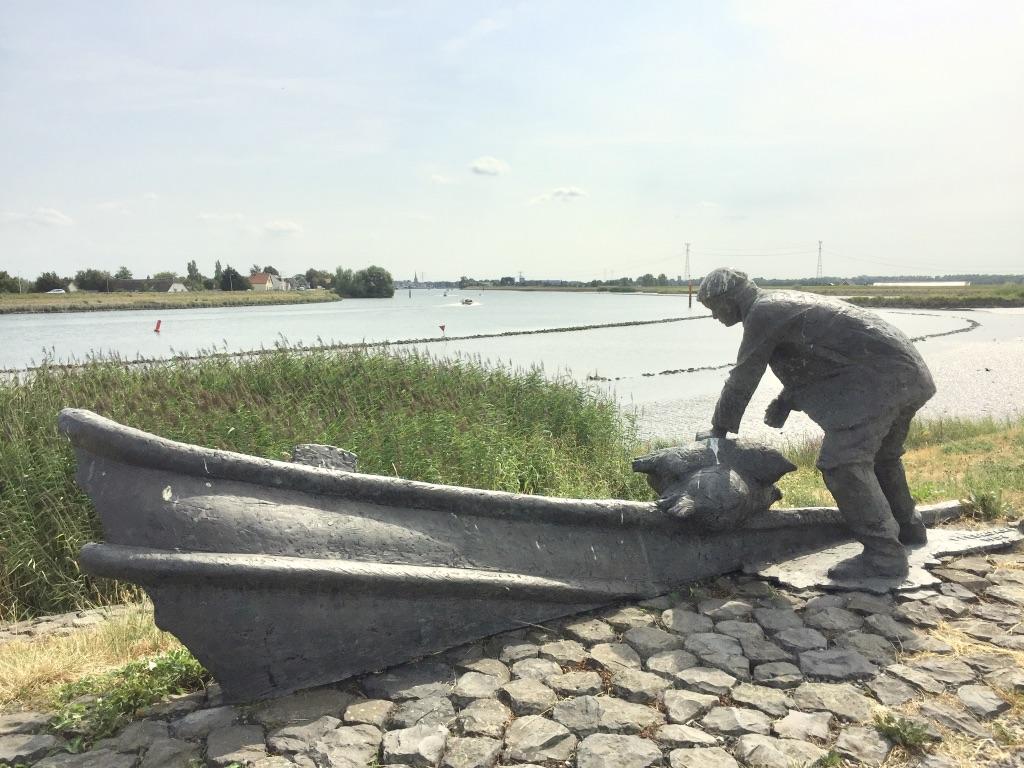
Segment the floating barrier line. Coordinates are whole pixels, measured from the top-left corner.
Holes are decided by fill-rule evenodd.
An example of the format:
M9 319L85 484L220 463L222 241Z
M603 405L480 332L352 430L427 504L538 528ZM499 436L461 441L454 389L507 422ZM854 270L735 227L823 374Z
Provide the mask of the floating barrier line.
M644 372L638 375L632 375L613 377L604 377L597 374L591 374L586 377L586 381L605 382L619 381L645 377L650 377L719 370L732 367L735 363L724 363L722 364L666 370L658 372ZM918 342L940 337L969 332L981 326L980 322L967 317L953 316L967 323L965 326L951 330L918 336L910 338L911 342ZM940 315L917 312L903 312L902 314L930 317L943 317Z
M442 336L390 341L357 342L326 344L307 346L300 343L294 347L276 347L272 349L263 348L256 350L229 352L214 352L193 355L177 354L168 358L139 358L117 361L123 366L167 363L174 361L195 361L212 358L239 358L285 351L294 352L329 351L438 343L445 343L456 341L544 334L564 333L613 328L672 323L712 318L709 314L694 316L632 321L526 330L520 330L453 336ZM34 366L0 369L0 373L7 374L30 372L43 368L64 369L77 369L104 360L100 358L92 361L64 363L46 363Z

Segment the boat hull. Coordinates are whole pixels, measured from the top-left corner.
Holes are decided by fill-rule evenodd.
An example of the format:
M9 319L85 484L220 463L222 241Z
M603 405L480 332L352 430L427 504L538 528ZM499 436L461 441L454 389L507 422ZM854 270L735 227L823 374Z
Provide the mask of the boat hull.
M59 425L72 441L78 461L77 481L93 500L102 524L105 543L85 545L79 559L87 573L139 583L153 599L158 626L178 636L219 681L229 702L268 697L369 672L494 634L615 602L664 594L678 585L740 569L749 563L777 561L840 544L849 538L836 509L770 510L738 530L708 532L666 516L653 503L548 498L436 485L274 461L177 443L120 425L88 412L66 409Z

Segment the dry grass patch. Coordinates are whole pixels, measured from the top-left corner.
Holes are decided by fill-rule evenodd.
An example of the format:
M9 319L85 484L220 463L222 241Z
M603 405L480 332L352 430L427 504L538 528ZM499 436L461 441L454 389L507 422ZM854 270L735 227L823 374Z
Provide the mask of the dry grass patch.
M1024 418L1005 421L927 420L914 422L908 441L904 462L912 494L920 504L950 499L974 500L975 513L981 520L1011 517L1024 511ZM814 466L821 440L791 444L783 451L798 467L797 471L783 477L778 484L784 494L782 507L835 505L825 486L820 473Z
M29 708L46 710L52 708L54 695L60 686L108 671L133 661L182 647L175 637L155 627L151 604L140 604L96 626L78 630L67 636L45 636L0 644L0 712Z

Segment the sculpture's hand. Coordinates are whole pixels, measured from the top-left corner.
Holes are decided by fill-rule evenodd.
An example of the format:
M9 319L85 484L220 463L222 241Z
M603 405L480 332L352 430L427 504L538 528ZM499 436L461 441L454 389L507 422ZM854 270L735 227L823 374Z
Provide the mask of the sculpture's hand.
M720 428L714 427L709 430L701 431L696 434L695 439L698 441L702 441L714 438L725 438L727 434L727 430Z
M786 400L780 395L769 404L765 412L764 419L764 423L769 426L775 428L781 428L785 423L792 409Z

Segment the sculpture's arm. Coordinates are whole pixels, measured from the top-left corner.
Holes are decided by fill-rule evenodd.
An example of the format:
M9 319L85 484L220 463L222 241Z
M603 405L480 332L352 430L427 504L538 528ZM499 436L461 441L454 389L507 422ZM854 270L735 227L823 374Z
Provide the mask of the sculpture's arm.
M753 323L749 324L745 323L744 337L740 347L737 363L728 376L715 409L712 424L713 430L723 430L734 433L738 432L743 414L767 367L774 345L764 330Z

